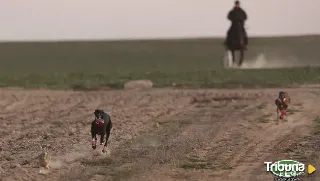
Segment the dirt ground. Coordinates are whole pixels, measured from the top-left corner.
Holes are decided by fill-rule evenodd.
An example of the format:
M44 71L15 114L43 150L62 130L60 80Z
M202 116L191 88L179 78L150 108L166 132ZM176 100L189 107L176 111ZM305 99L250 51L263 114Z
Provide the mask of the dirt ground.
M294 159L306 164L311 164L320 169L319 154L319 137L313 133L315 126L315 119L320 111L318 104L320 100L319 89L306 88L286 89L292 98L287 121L276 121L276 115L274 101L278 94L279 89L225 90L190 90L156 89L145 91L112 91L88 92L36 90L0 89L0 175L0 180L9 181L78 180L82 181L119 180L146 181L203 180L226 181L268 181L273 180L273 175L267 172L263 161L277 161L283 159ZM105 155L99 153L102 147L94 151L91 148L90 123L93 119L93 111L97 108L102 108L110 114L114 125L109 145L109 153ZM51 168L47 174L39 175L37 156L43 151L48 151L52 156ZM317 171L313 175L309 175L302 180L320 180Z

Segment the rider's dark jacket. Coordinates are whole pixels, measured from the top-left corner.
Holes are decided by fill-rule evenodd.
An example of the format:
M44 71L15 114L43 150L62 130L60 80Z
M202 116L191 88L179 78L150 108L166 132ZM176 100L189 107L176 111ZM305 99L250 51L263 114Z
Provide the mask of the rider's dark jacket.
M247 19L247 15L246 12L241 8L239 7L235 7L230 11L229 12L227 17L232 23L232 25L238 22L240 22L244 27L244 23Z
M245 47L248 43L248 40L247 33L244 27L245 22L247 19L247 15L245 11L240 7L235 7L231 10L230 10L227 16L227 17L231 22L232 23L227 33L227 39L225 43L232 41L232 39L231 41L232 36L230 36L232 31L231 30L237 27L237 23L240 22L242 29L244 33L244 41Z

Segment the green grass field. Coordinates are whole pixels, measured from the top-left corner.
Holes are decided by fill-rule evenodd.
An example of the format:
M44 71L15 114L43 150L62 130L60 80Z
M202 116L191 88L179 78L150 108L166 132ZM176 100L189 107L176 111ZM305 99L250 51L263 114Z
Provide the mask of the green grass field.
M304 83L320 83L320 68L312 67L285 69L226 70L222 68L222 59L224 50L222 45L223 39L190 39L188 40L161 40L127 41L103 41L69 42L34 42L22 43L14 42L0 43L0 86L4 87L53 88L71 88L75 86L82 87L106 87L121 88L126 81L137 79L151 79L156 87L170 86L174 83L194 87L213 87L217 88L240 87L259 87L292 86ZM298 61L305 65L318 63L320 40L320 36L303 36L299 37L265 38L250 38L249 49L246 55L246 59L253 59L262 53L269 59L276 59L290 61Z

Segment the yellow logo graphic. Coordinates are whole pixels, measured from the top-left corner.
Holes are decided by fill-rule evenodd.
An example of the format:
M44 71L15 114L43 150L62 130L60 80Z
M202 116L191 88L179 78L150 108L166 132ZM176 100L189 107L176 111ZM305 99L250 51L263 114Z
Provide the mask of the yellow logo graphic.
M308 167L308 174L311 174L316 171L316 168L313 166L309 164Z

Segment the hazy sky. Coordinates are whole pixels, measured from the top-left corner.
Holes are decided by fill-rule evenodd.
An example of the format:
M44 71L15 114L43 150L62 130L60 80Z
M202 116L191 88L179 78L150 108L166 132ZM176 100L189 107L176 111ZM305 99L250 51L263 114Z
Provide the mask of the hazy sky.
M0 36L0 40L27 40L70 39L114 39L162 37L184 37L207 36L225 36L227 30L230 24L226 19L226 14L233 6L233 0L49 0L1 0L0 7L0 19L1 25ZM241 0L242 6L246 11L249 17L247 24L249 37L251 35L304 34L320 34L319 12L320 0Z

